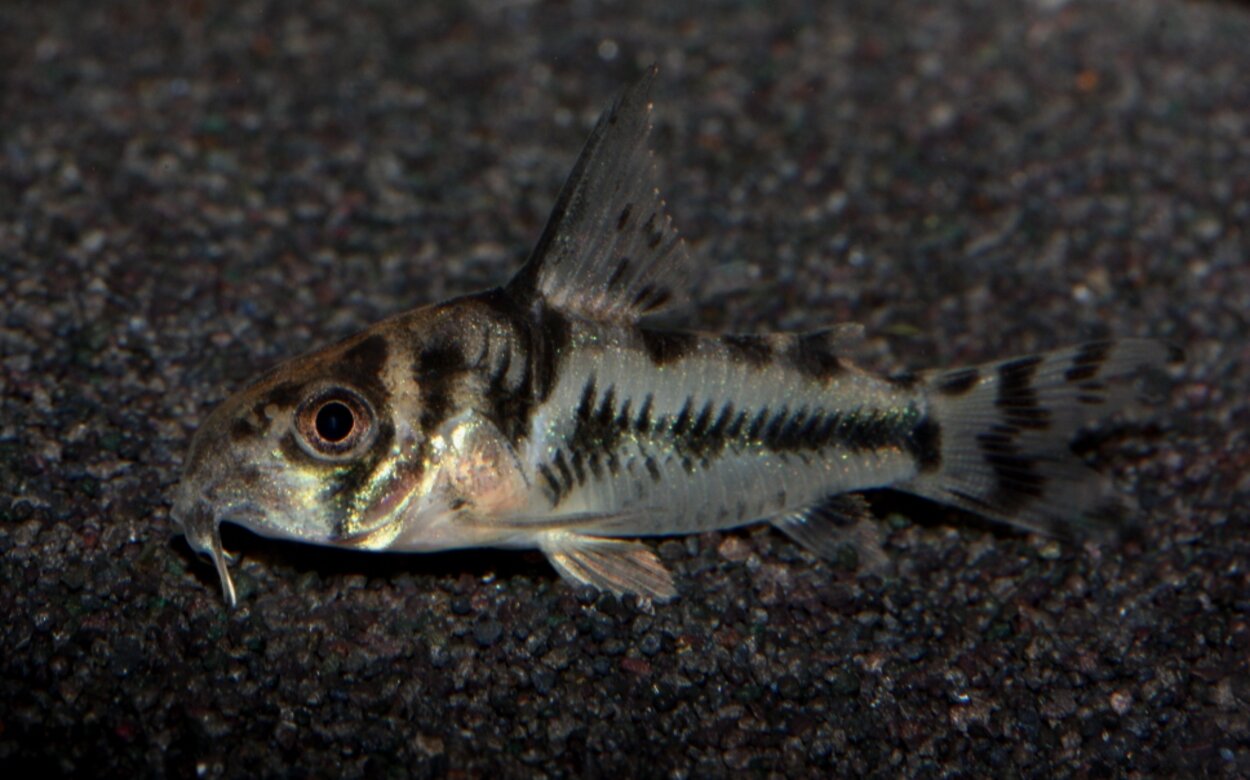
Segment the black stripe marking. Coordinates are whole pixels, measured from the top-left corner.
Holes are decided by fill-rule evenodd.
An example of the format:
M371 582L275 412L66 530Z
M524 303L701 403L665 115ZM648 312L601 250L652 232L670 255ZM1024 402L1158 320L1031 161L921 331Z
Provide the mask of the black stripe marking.
M441 390L444 398L462 381L461 372L483 370L487 384L486 396L492 420L515 447L528 435L533 409L548 397L559 374L559 366L571 339L571 326L563 315L537 300L521 295L523 286L508 286L512 294L498 288L449 304L446 316L417 359L414 370L424 401L428 393L439 407L446 406L434 391ZM484 330L483 352L474 365L456 348L460 334ZM422 410L423 425L441 422L444 416L436 410ZM483 319L488 321L484 328L477 323Z
M631 412L630 408L632 399L626 398L621 404L613 425L618 428L623 432L628 430L631 426L631 420L630 418Z
M613 428L616 409L615 406L615 387L610 385L604 394L595 417L595 423L603 429Z
M915 372L911 371L904 371L886 377L886 381L899 390L909 390L914 388L921 380L921 376Z
M491 360L487 373L488 384L493 389L498 388L502 389L512 363L513 354L512 339L506 335L502 338L491 338L488 334L486 349L487 354Z
M697 346L697 338L694 334L672 331L660 331L641 328L639 332L644 349L654 365L659 366L668 365L689 355Z
M1042 356L1030 356L1003 363L998 367L999 377L998 391L995 404L1002 412L1004 420L1009 424L1023 428L1042 430L1049 428L1051 415L1049 411L1041 404L1033 382L1037 369L1043 361Z
M499 429L514 446L526 438L529 432L531 400L524 390L528 370L522 370L510 378L506 372L490 381L486 389L486 400L489 405L491 418Z
M1105 383L1097 381L1087 381L1079 384L1078 387L1081 392L1077 394L1077 399L1080 403L1088 405L1097 405L1105 403L1107 400L1106 392L1108 387Z
M570 490L574 483L573 474L564 456L564 451L558 448L553 459L553 464L558 471L565 490Z
M414 373L417 380L421 401L420 424L427 437L432 435L454 412L456 393L462 377L467 369L463 352L459 347L448 340L437 339L425 346L417 357Z
M533 386L532 393L538 402L545 401L553 390L559 377L559 365L564 355L568 354L572 335L572 327L567 318L559 311L544 305L539 313L537 332L531 343L531 350L534 354L533 365Z
M730 421L733 416L734 408L731 403L726 402L722 407L720 412L715 421L707 432L707 439L715 441L722 441L727 439L727 430Z
M623 278L631 263L631 258L628 256L622 256L618 261L617 265L607 282L607 287L608 291L614 291Z
M644 464L650 476L654 482L661 482L662 476L654 457L647 453L644 458Z
M696 440L704 437L711 422L711 417L713 406L712 401L707 401L701 409L689 434L689 438Z
M1084 344L1073 358L1070 367L1065 373L1065 380L1071 383L1081 382L1092 378L1097 375L1109 357L1114 342L1106 341L1100 341Z
M844 367L841 361L833 351L828 330L796 335L788 353L792 363L799 372L811 379L823 382L840 373Z
M664 233L662 227L656 227L658 212L651 212L643 227L645 232L649 233L647 248L654 250L664 240Z
M570 449L570 462L578 485L584 484L586 479L586 473L583 464L584 457L582 451L575 449Z
M957 397L965 394L975 387L980 378L980 370L974 367L958 370L944 374L938 380L935 387L938 393L946 396Z
M596 397L596 377L592 373L584 386L581 398L575 413L576 420L581 421L589 421Z
M740 411L733 419L725 433L727 439L733 440L738 439L745 425L748 416L746 411Z
M789 418L789 408L783 405L771 418L762 433L762 438L771 450L790 449L787 442L782 438L783 426ZM806 414L801 409L799 414Z
M595 379L592 375L585 385L574 418L574 428L568 442L569 458L578 484L585 483L586 475L583 465L597 478L601 478L604 465L611 474L617 474L621 464L616 452L622 438L632 426L628 399L618 406L615 399L615 386L609 386L600 397L597 393ZM552 464L563 473L563 453L558 451ZM559 501L564 495L556 494L555 501Z
M770 364L773 358L773 349L769 340L765 337L757 335L748 335L728 334L721 337L721 341L727 349L730 358L754 368L759 368Z
M631 308L635 310L641 315L661 308L672 299L672 292L665 287L654 283L647 283L639 289L631 303Z
M704 468L727 446L732 442L733 438L727 434L729 422L733 414L733 405L727 403L721 407L719 414L713 420L713 413L716 408L715 402L708 400L701 408L692 425L688 426L688 430L680 431L675 430L674 439L674 447L683 458L682 465L691 470L695 463Z
M747 431L747 438L753 440L758 439L769 417L770 409L766 406L758 411L752 419Z
M942 435L941 426L933 417L926 414L913 429L907 441L907 448L915 458L921 473L930 473L939 470L942 462L941 447Z
M653 393L648 393L645 397L642 406L639 411L637 419L634 424L634 428L638 433L645 434L649 432L651 425L651 414L653 402Z
M555 504L561 498L563 491L560 483L548 465L543 464L539 466L539 471L541 475L547 483L549 489L551 501Z
M1036 459L1024 456L1017 442L1022 430L1010 425L999 424L991 427L988 431L977 436L977 440L985 461L994 472L997 484L993 492L985 500L1002 511L1016 511L1043 495L1047 479L1038 468Z
M618 216L616 227L617 231L622 232L628 227L631 213L633 206L632 202L625 204Z
M670 433L675 437L683 437L689 424L692 412L693 398L688 396L685 402L671 428Z

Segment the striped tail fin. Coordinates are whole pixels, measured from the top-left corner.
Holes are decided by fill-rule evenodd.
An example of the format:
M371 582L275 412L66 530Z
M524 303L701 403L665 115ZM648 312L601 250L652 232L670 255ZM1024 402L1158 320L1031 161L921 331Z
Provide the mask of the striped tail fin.
M1071 449L1079 433L1089 425L1135 403L1139 376L1181 358L1179 351L1155 340L1128 339L1089 343L1048 353L925 375L932 414L940 429L940 462L897 488L1024 528L1052 534L1122 520L1128 512L1110 480L1085 464Z

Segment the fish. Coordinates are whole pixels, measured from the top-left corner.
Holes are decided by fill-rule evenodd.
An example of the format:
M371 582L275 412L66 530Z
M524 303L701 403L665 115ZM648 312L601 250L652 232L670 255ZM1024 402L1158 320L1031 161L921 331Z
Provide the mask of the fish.
M864 329L849 322L797 333L723 334L664 327L656 318L688 301L692 261L661 196L651 147L653 68L602 113L562 189L536 245L519 271L503 286L395 315L337 343L282 363L216 407L193 436L170 514L193 550L212 559L228 606L238 604L220 531L227 521L268 537L352 550L426 552L471 548L537 549L569 583L663 602L677 596L677 584L647 539L725 530L765 521L819 558L836 558L851 546L867 566L881 563L880 527L864 492L889 487L1029 531L1056 534L1112 528L1126 516L1125 502L1111 482L1072 451L1082 431L1134 403L1139 376L1179 359L1177 348L1153 339L1103 340L974 366L883 375L864 369L853 359Z

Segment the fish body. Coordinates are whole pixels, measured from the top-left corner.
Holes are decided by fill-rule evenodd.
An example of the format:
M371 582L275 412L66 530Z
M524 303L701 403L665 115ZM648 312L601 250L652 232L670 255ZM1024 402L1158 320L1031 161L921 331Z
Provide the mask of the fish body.
M218 531L221 522L235 522L263 535L345 548L418 552L490 546L541 549L564 578L616 592L666 600L677 593L669 573L641 538L694 533L768 521L811 551L831 557L848 541L872 563L882 559L862 490L890 486L1034 530L1052 531L1117 514L1119 502L1108 482L1070 452L1077 432L1126 403L1134 374L1175 357L1165 345L1149 340L1104 341L972 368L885 377L861 369L848 357L861 331L849 324L801 334L729 335L666 330L648 325L646 318L680 299L688 271L684 250L655 188L648 148L651 73L605 112L562 191L550 221L528 262L505 287L399 314L337 344L281 365L215 409L194 438L172 513L194 549L212 555L229 603L236 601Z

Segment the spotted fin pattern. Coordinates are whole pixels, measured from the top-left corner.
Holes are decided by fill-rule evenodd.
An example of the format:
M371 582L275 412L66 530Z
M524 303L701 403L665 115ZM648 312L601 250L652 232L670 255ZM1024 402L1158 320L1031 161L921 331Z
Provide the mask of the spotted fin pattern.
M968 368L925 375L933 416L939 427L938 457L910 481L897 488L1024 528L1054 534L1085 527L1096 530L1121 520L1128 512L1112 483L1072 453L1072 444L1084 427L1134 403L1136 375L1145 369L1180 360L1179 353L1161 342L1137 339L1091 342L1080 346Z
M592 321L630 322L673 306L686 298L688 265L685 250L657 188L652 153L647 144L652 122L650 96L656 73L654 66L601 116L563 188L547 224L528 261L506 288L515 299L532 303L540 300L548 306Z

